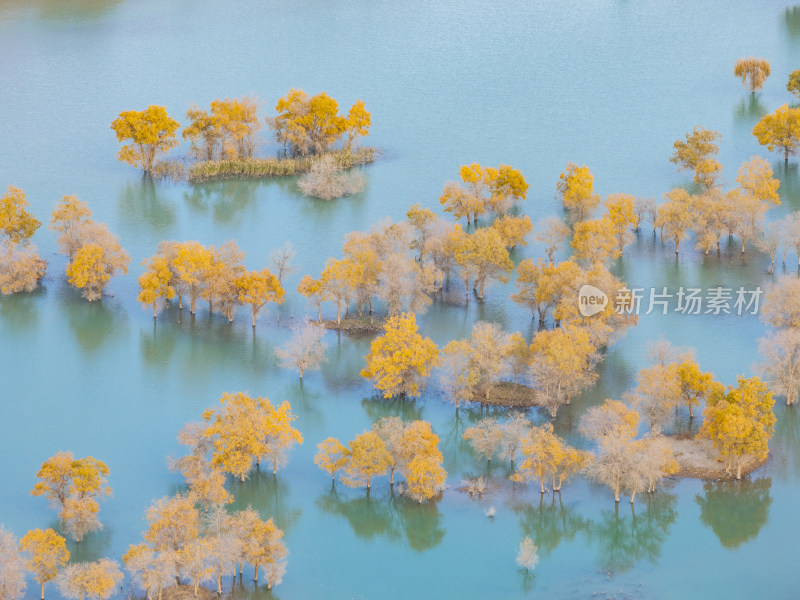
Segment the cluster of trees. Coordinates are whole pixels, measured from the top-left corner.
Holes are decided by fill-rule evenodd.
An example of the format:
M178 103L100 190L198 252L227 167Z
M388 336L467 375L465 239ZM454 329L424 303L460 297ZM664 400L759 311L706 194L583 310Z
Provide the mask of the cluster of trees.
M741 240L743 253L748 242L755 242L758 247L770 253L774 260L776 227L764 224L765 214L769 208L780 204L778 193L780 182L775 178L768 162L760 157L753 157L741 165L737 172L737 186L726 192L722 191L720 183L722 168L716 158L719 149L716 141L721 136L716 132L697 127L684 138L675 142L675 152L670 159L682 169L693 170L700 193L692 194L680 187L664 194L664 203L658 206L650 214L654 230L660 229L662 239L666 237L674 242L677 254L681 243L693 231L696 241L696 247L707 254L715 247L718 251L724 235L735 236Z
M319 444L315 462L320 468L330 474L334 483L337 471L341 473L341 481L352 488L366 486L368 493L374 479L388 474L390 487L395 485L395 475L401 475L405 481L405 487L398 486L403 494L421 503L436 497L444 488L447 473L442 466L443 456L438 448L439 438L433 431L430 423L420 420L405 422L396 416L379 419L370 430L358 435L346 445L331 436Z
M269 302L282 303L285 294L280 281L268 268L257 271L248 271L243 264L244 254L232 240L218 247L206 247L195 241L179 242L164 241L159 244L157 253L143 262L146 270L139 278L140 293L137 300L145 306L152 306L154 318L156 318L159 304L177 297L179 308L183 309L184 297L188 300L191 315L195 315L197 299L203 299L209 302L209 312L213 312L215 307L231 322L237 305L250 307L253 328L260 310Z
M50 228L59 234L57 241L60 251L68 257L66 272L69 283L82 291L83 297L90 301L99 300L111 276L120 272L127 273L130 257L121 246L118 238L110 232L106 224L91 220L92 212L86 202L81 201L74 195L64 196L52 213Z
M631 319L613 318L610 313L606 322L601 315L594 320L585 319L585 324L573 316L559 328L538 331L530 344L519 332L507 334L496 324L479 322L474 325L470 338L450 341L440 352L434 342L420 335L414 313L404 313L388 320L384 327L384 333L372 341L369 354L365 357L367 365L361 373L386 397L405 396L419 396L435 367L442 366L440 377L442 387L458 408L461 402L472 401L491 404L504 377L513 377L514 385L522 375L531 383L531 396L536 404L547 409L554 419L559 406L566 404L596 381L595 367L600 360L599 346L610 342L614 324L618 329L631 323Z
M471 288L479 299L483 298L486 286L493 280L507 282L514 266L508 252L515 247L527 245L526 237L534 230L529 218L505 215L496 219L491 226L478 228L469 235L458 225L436 215L429 209L414 205L409 208L406 221L397 223L383 222L368 232L353 232L347 235L343 248L343 259L329 258L318 279L306 275L298 286L298 292L313 303L322 321L322 304L329 301L336 305L336 327L341 327L342 316L354 302L360 317L366 309L371 315L375 299L383 301L390 317L405 311L421 312L430 304L435 293L441 292L446 281L454 272L463 281L467 300Z
M198 508L190 495L178 494L155 501L146 513L147 529L143 534L143 543L130 545L123 557L125 567L137 585L146 592L148 600L160 599L164 589L185 580L190 581L196 596L200 586L205 582L216 581L217 593L222 595L222 577L243 573L244 564L253 566L254 582L258 583L259 571L263 571L269 589L281 582L286 569L288 552L283 541L283 531L276 526L271 517L265 521L252 507L230 513L222 503L215 503L203 511Z
M785 276L768 289L765 295L762 317L773 329L765 336L759 340L759 351L764 360L759 366L759 372L775 395L785 398L787 406L796 405L800 396L800 281L797 277Z
M46 497L53 507L58 510L58 518L63 528L76 542L80 542L87 533L103 529L98 517L99 507L98 498L111 495L112 490L107 482L109 470L105 463L92 457L75 459L71 452L59 452L43 463L37 474L38 480L30 495Z
M446 212L451 212L456 219L465 218L467 223L477 223L478 217L490 212L498 216L507 214L512 207L526 198L529 187L521 172L508 165L501 165L497 167L484 167L476 163L461 166L459 172L461 183L449 183L445 185L440 202Z
M350 150L358 138L368 135L372 119L362 100L357 100L346 115L340 115L337 101L323 92L311 97L301 90L293 89L276 104L276 117L267 117L266 122L272 129L285 154L289 152L296 155L322 154L329 151L339 139L343 148ZM191 105L186 114L187 124L182 133L183 138L190 141L192 152L197 159L205 161L248 159L252 157L257 143L257 135L262 126L255 99L245 98L213 100L208 110ZM119 160L140 168L146 173L152 173L158 156L179 145L176 135L181 124L169 116L164 106L150 105L146 110L123 111L110 125L120 142L125 142L118 154Z
M23 190L9 186L7 193L0 197L0 294L10 294L21 292L29 292L36 288L45 274L47 263L39 257L36 248L30 241L32 236L42 223L27 210L28 204Z

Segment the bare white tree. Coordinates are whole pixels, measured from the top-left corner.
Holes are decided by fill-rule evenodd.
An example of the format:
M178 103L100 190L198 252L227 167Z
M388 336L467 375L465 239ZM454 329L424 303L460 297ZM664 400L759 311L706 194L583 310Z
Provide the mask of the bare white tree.
M533 540L527 535L520 544L519 551L516 558L516 564L527 571L530 571L534 569L538 562L538 549Z
M270 255L270 261L272 265L279 282L282 284L285 276L295 271L292 262L296 255L291 243L287 242L284 246L273 251Z
M357 193L363 190L366 184L364 176L358 171L345 172L335 161L332 156L324 156L314 162L309 172L301 176L298 180L298 186L303 194L326 200L330 200Z
M23 597L26 588L24 559L20 556L17 537L0 525L0 598L8 600L15 600Z
M276 353L284 368L298 369L301 380L305 371L318 370L326 358L326 346L322 339L324 332L324 327L309 321L303 321L293 327L294 334L287 344L277 350Z
M509 420L502 425L503 432L499 457L509 461L513 464L516 456L523 444L530 434L531 430L531 424L527 417L521 412L515 412Z
M777 395L785 397L787 406L798 403L798 390L800 390L800 330L793 328L776 331L759 340L759 351L765 360L759 366L759 370L772 391Z

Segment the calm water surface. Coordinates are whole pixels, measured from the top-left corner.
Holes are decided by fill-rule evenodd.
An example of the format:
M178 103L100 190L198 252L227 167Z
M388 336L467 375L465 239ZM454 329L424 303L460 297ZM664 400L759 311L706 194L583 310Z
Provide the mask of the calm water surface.
M53 234L43 228L34 240L51 265L43 287L34 294L0 299L0 521L20 535L30 528L55 526L54 512L29 494L40 462L61 449L106 460L115 494L101 506L105 529L71 550L75 559L118 558L144 529L143 513L153 499L178 491L182 480L167 469L165 457L181 452L174 435L227 391L243 390L291 402L306 440L276 480L261 475L231 486L240 507L252 504L284 528L290 555L288 574L276 590L238 590L239 598L683 598L796 597L800 428L796 410L776 409L779 420L769 463L739 485L682 481L616 510L608 491L577 480L558 499L506 485L508 470L496 464L489 473L497 491L475 502L454 490L463 478L487 472L460 435L479 415L463 409L458 418L434 387L417 402L379 400L358 375L369 342L328 334L330 362L302 384L275 364L274 351L288 336L292 319L314 311L293 291L303 273L317 275L327 257L338 255L345 232L366 229L384 218L401 219L412 202L437 208L439 191L463 163L510 164L522 169L532 188L523 210L535 220L561 211L554 198L556 178L568 160L591 166L598 192L657 196L690 180L668 161L673 141L698 124L720 131L727 182L734 182L736 166L754 154L766 155L749 131L761 115L791 100L784 87L788 73L800 66L800 9L787 12L785 2L562 1L489 3L473 1L230 2L69 0L0 0L0 184L21 186L43 222L63 194L77 194L119 235L132 258L130 275L114 278L102 303L88 304L66 285ZM179 119L189 104L250 94L262 99L265 115L290 87L328 92L346 106L361 97L374 117L371 143L384 149L385 158L367 169L368 187L361 195L327 204L301 197L293 181L231 182L194 186L146 181L115 158L117 143L108 125L120 111L158 103ZM254 334L243 312L233 325L200 309L195 319L168 310L156 323L135 301L139 265L165 238L215 244L236 238L251 268L263 267L270 251L289 240L298 251L297 270L287 281L287 303L262 318ZM383 415L428 419L441 437L450 487L439 502L419 507L380 488L373 493L330 486L312 461L316 443L330 435L349 440ZM649 340L662 336L678 345L695 347L700 364L728 383L751 372L763 326L754 316L690 316L650 314L608 351L597 388L559 414L556 430L573 443L583 444L574 427L582 411L631 387ZM742 259L734 246L707 260L689 249L676 260L671 249L644 231L615 268L632 286L750 287L767 284L766 257L749 250ZM435 304L420 321L423 331L440 344L465 335L479 318L530 334L530 315L509 301L512 284L489 287L485 302ZM750 97L732 76L734 59L752 54L769 58L773 72L762 93ZM800 207L797 164L770 159L782 183L782 206L771 211L774 219ZM524 535L534 537L542 557L533 577L522 576L513 560ZM515 260L542 254L533 247L515 253ZM492 521L483 512L493 504L498 513ZM265 133L263 153L273 152Z

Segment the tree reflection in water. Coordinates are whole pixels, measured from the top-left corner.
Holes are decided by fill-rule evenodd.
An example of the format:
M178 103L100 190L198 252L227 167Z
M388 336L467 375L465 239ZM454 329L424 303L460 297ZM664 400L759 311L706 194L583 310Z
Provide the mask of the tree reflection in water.
M442 527L442 517L435 502L418 503L408 499L392 491L381 493L372 492L350 499L345 492L340 494L333 486L329 492L318 497L315 504L321 511L343 517L348 521L356 536L366 540L383 537L389 540L399 540L404 536L410 548L420 552L432 549L441 543L445 533Z
M540 559L549 556L558 545L563 541L573 540L578 533L586 531L589 524L586 519L575 513L574 508L563 504L559 493L555 493L548 499L541 493L539 503L523 503L515 504L512 508L520 517L521 537L530 536L537 545Z
M663 492L648 495L646 512L637 511L636 505L625 502L616 504L614 510L603 511L600 521L590 521L585 529L589 542L596 542L598 547L598 567L610 575L630 570L638 561L646 559L654 563L660 554L661 547L669 535L670 528L677 518L676 503L678 499L675 495Z
M694 497L701 509L700 518L703 523L712 529L723 547L733 550L745 542L756 537L761 529L766 524L772 499L769 493L771 485L771 478L762 478L754 481L724 481L704 483L704 495Z
M270 468L266 469L261 468L253 471L245 482L235 481L227 486L228 491L234 496L235 500L231 506L231 510L241 510L250 506L261 514L263 519L273 518L276 525L286 533L301 516L302 510L291 503L291 487L287 480L279 474L274 477Z

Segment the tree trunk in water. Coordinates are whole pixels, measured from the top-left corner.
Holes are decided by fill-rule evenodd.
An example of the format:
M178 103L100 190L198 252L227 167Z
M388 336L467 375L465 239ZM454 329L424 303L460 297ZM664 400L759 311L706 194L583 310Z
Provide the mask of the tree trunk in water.
M615 494L615 502L619 504L619 498L620 482L618 477L616 481Z
M41 585L41 600L44 600L45 597L44 592L44 582L42 582Z
M630 503L633 504L634 502L636 492L634 491L633 491L631 496Z
M154 302L153 305L153 313L154 321L157 317L157 313L156 302Z
M741 460L740 460L738 461L737 462L737 469L736 478L737 480L741 480L741 473L742 469Z
M258 583L258 577L259 565L256 563L254 566L254 582Z
M256 326L256 318L257 314L255 309L253 309L252 316L252 327L255 328Z

